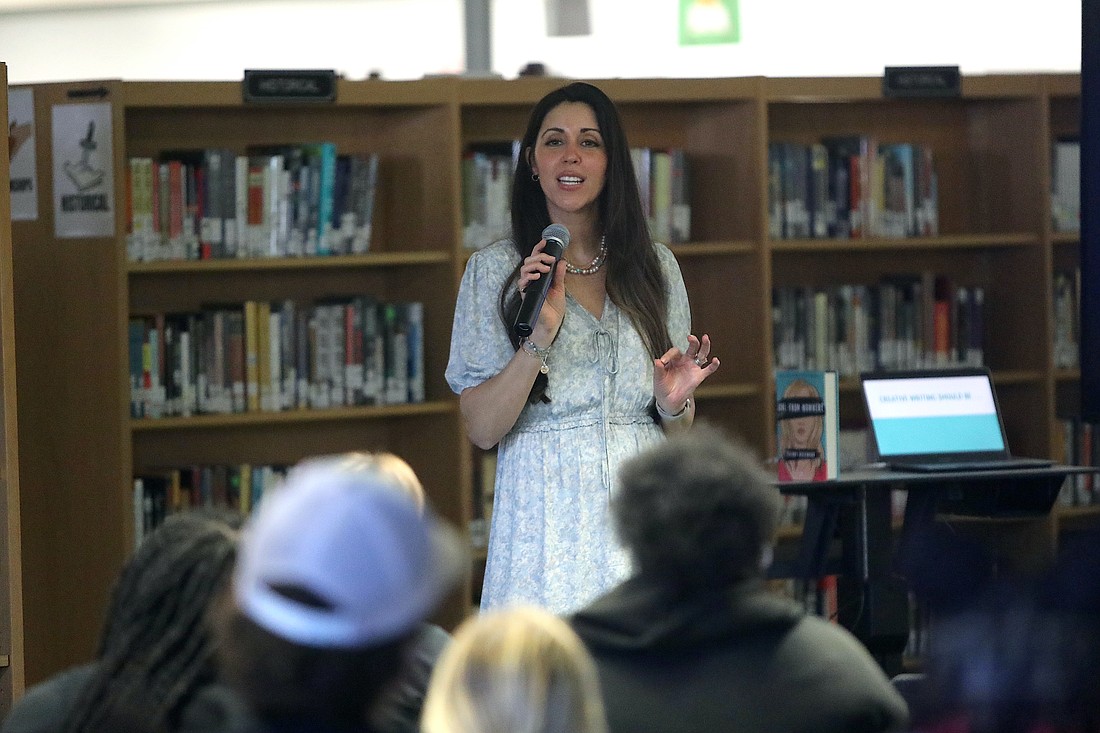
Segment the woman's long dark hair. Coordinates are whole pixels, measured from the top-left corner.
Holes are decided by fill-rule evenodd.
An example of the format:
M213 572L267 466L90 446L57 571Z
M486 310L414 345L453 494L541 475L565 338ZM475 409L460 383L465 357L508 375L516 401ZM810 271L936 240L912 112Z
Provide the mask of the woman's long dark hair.
M199 687L215 679L215 642L206 620L214 599L226 589L236 553L240 516L233 512L216 510L198 510L172 515L144 540L120 574L113 590L94 674L75 701L62 729L70 733L104 730L140 724L142 730L169 732L177 728L181 711Z
M574 82L549 93L533 108L521 145L512 186L512 240L522 262L541 239L543 229L551 223L543 190L533 178L530 160L543 121L551 110L565 102L583 102L594 111L607 157L605 183L598 200L599 215L608 250L607 292L613 303L625 312L639 332L648 351L655 359L671 347L667 319L667 286L642 208L628 143L615 105L599 88L584 82ZM511 329L522 298L514 288L521 268L518 264L502 287L499 297L501 319L514 347L519 348L519 339ZM540 374L535 380L528 402L546 401L547 376Z

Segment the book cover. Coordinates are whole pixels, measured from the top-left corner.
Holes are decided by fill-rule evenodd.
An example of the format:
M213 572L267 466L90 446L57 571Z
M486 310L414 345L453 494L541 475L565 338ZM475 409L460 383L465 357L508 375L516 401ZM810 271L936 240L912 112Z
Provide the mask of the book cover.
M777 476L780 481L819 481L837 477L839 465L839 424L838 377L835 371L803 371L781 370L776 372L776 408Z

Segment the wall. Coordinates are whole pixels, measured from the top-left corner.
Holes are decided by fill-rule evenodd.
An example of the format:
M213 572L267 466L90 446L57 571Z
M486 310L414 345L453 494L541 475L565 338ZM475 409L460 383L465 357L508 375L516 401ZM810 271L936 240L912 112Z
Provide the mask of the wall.
M492 0L492 69L509 78L529 61L543 61L552 72L567 76L783 76L878 75L886 65L958 64L965 73L1080 70L1081 0L1048 0L1041 4L987 0L741 0L741 43L721 46L679 48L677 37L677 0L590 0L591 36L546 38L544 0ZM378 68L386 78L416 78L426 73L452 73L465 68L464 0L229 0L213 3L187 3L43 12L0 12L0 60L8 62L10 83L98 78L149 79L239 79L244 68L333 68L357 79Z

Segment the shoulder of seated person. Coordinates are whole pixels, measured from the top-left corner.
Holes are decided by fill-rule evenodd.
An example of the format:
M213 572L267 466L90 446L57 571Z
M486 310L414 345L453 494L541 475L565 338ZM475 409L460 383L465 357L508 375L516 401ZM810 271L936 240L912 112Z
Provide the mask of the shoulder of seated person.
M264 728L258 719L252 714L244 700L231 688L223 684L215 683L200 688L185 708L181 717L178 733L262 733Z

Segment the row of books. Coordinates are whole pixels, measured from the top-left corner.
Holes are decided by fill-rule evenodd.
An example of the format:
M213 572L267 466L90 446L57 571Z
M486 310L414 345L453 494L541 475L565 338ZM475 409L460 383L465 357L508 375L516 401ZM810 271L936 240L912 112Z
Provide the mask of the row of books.
M638 184L643 210L647 218L651 236L654 240L668 244L689 242L691 235L690 173L685 150L678 148L661 149L640 147L631 149L631 157Z
M511 185L520 146L519 140L510 143L488 144L469 150L464 154L462 163L464 246L470 249L478 249L508 236L511 231Z
M133 512L135 544L140 544L142 538L162 523L167 516L194 508L215 507L237 511L246 516L260 501L265 492L278 484L285 475L287 467L282 465L245 464L194 465L143 471L133 477Z
M291 145L249 146L243 155L227 148L166 151L155 157L130 157L126 184L129 213L127 248L130 261L145 261L314 256L366 253L370 248L380 157L374 153L338 153L334 142Z
M931 146L917 143L880 143L870 135L825 137L816 143L770 142L768 148L769 236L774 239L814 238L907 237L937 235L939 230L938 181Z
M421 402L425 401L423 307L421 302L383 302L365 295L311 302L285 301L248 301L239 304L211 306L196 312L131 316L129 323L129 361L132 417L143 418L301 409L320 409L345 406Z
M1057 232L1080 232L1080 140L1076 138L1063 138L1055 141L1052 146L1051 206L1053 230Z
M478 249L509 235L511 228L511 184L520 147L517 142L481 145L466 152L462 162L464 232L464 247ZM651 235L656 241L671 244L689 241L691 234L691 211L688 160L683 149L639 148L630 151L644 213L647 219Z
M1053 333L1054 367L1059 368L1078 368L1080 361L1079 343L1081 326L1080 305L1081 277L1080 267L1073 270L1055 272L1053 279Z
M1084 421L1079 418L1064 417L1055 422L1061 440L1054 446L1063 452L1055 458L1062 464L1085 466L1100 466L1100 425ZM1058 497L1058 503L1064 506L1083 506L1100 504L1100 478L1092 474L1082 474L1067 477Z
M957 286L949 276L927 273L893 276L873 285L849 284L828 287L778 286L772 292L773 346L777 369L814 370L835 370L842 376L854 376L863 371L980 365L984 363L984 289L980 286Z

